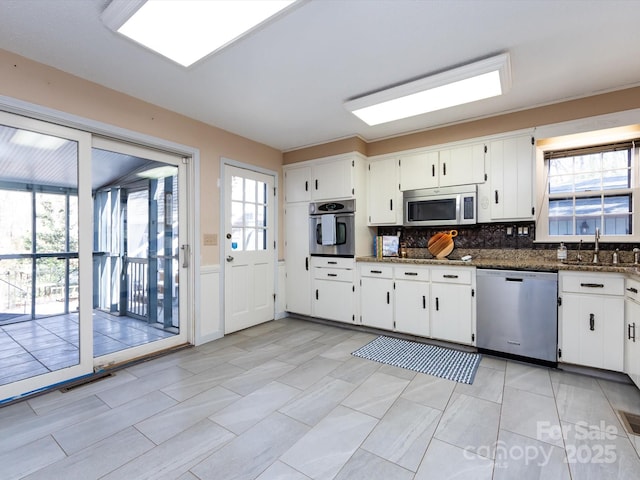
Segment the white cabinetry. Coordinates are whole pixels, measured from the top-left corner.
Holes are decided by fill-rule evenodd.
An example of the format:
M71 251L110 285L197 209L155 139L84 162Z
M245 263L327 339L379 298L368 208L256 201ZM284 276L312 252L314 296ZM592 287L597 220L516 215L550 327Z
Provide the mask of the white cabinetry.
M316 317L350 323L355 322L355 287L354 283L355 267L355 261L351 259L324 257L311 257L311 264L313 273L312 288L313 292L312 301L312 315Z
M633 279L627 278L625 288L625 330L624 361L624 370L635 384L640 388L640 286L640 281Z
M363 325L446 341L471 345L475 345L475 267L458 267L396 264L392 265L380 263L360 263L358 267L360 283L360 320Z
M436 150L410 154L402 155L400 162L400 183L402 191L437 187L439 178L439 152Z
M399 188L399 183L398 160L395 158L388 158L369 162L367 173L368 222L369 225L387 225L402 224L403 218L402 197L402 193Z
M487 147L488 183L479 189L479 221L530 220L534 218L534 153L533 138L529 135L521 135L513 137L498 139L489 142Z
M360 282L360 319L362 324L377 328L389 330L393 330L393 285L394 287L392 267L378 264L359 264Z
M403 191L417 189L472 184L485 182L485 147L483 143L477 143L448 147L437 150L433 150L402 155L400 159L400 186Z
M363 161L360 155L354 154L347 154L288 165L283 168L285 179L285 203L328 200L350 198L354 198L356 194L356 162Z
M311 281L309 247L309 215L307 203L292 203L285 206L285 241L286 275L286 287L287 311L304 315L311 315Z
M624 277L615 274L603 273L591 273L559 272L559 285L561 304L559 311L559 361L586 366L617 371L623 371L624 349Z
M431 303L430 316L431 336L438 339L465 344L475 344L475 272L468 268L439 267L431 269Z
M430 291L429 276L429 268L417 266L406 267L397 265L394 269L395 283L395 329L400 332L426 337L430 336L429 319Z

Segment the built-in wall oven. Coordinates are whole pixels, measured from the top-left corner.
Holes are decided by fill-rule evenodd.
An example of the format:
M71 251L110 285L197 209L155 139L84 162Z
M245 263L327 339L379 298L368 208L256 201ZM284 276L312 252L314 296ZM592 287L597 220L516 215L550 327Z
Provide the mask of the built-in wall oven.
M348 200L311 203L309 207L310 218L309 223L310 255L316 256L355 257L355 233L354 229L355 207L355 200Z

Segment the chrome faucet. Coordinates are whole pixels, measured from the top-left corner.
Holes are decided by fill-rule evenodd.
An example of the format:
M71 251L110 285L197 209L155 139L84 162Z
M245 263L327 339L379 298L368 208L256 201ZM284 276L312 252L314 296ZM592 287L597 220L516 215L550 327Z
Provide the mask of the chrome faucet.
M599 244L600 232L598 227L596 227L595 232L595 244L593 258L592 263L596 264L599 263L599 255L598 257L599 251Z

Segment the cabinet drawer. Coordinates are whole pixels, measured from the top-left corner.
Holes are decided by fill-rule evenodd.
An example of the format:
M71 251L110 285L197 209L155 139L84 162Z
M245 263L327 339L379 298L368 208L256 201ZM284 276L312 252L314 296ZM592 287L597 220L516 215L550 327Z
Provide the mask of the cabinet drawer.
M355 266L355 261L351 258L325 257L311 256L311 263L312 267L319 267L342 268L346 268L353 269Z
M359 270L360 276L367 277L393 278L393 267L388 265L374 264L363 264L359 266Z
M395 267L394 272L396 279L401 280L429 281L430 275L430 271L428 268L411 266L404 266L400 267Z
M472 268L435 268L431 270L431 282L464 284L472 284Z
M567 274L561 273L560 277L561 281L561 292L584 293L594 295L624 295L625 279L621 276L609 275L604 273L600 274Z
M640 281L631 278L627 278L625 282L625 295L630 298L640 303Z
M329 280L345 282L353 282L353 270L348 269L332 268L313 268L313 278L316 279Z

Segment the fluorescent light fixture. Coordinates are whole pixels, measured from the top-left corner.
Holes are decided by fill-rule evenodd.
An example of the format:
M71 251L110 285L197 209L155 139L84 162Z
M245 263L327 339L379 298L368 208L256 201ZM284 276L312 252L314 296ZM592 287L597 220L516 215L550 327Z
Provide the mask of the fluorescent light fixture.
M215 51L242 37L295 2L295 0L128 0L113 0L102 13L102 20L109 28L186 67Z
M35 148L45 150L56 150L69 141L66 139L52 136L25 130L17 130L11 138L10 142L17 145Z
M511 84L509 54L505 53L493 57L381 91L349 101L344 104L347 109L371 126L389 122L484 99L504 94Z

